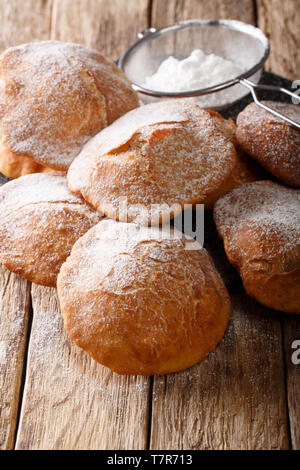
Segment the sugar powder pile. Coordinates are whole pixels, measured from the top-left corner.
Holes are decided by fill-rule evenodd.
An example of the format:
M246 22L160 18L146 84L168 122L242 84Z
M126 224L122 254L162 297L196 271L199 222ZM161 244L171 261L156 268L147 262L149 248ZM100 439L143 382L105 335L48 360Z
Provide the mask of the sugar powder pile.
M234 78L244 72L245 70L238 65L229 60L227 60L214 54L206 55L201 49L197 49L192 52L190 56L180 61L171 55L161 63L156 73L146 78L144 85L147 88L158 91L181 92L207 88Z
M214 54L210 54L206 55L202 50L198 49L192 51L190 56L182 60L170 56L163 61L153 75L146 77L142 86L151 90L169 92L184 92L199 89L208 88L215 85L223 83L240 75L247 70L244 67ZM222 101L237 99L240 94L245 94L245 89L238 85L222 92L222 97L217 94L194 98L201 106L207 106L211 103L218 106L223 104Z

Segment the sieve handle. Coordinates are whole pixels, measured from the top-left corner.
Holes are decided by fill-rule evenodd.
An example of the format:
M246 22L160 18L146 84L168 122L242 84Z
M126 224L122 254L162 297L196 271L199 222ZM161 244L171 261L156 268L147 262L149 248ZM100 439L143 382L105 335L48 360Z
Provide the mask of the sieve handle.
M240 79L239 82L250 90L254 101L259 106L280 118L291 125L300 130L300 123L293 120L287 117L261 102L258 98L256 93L256 89L268 91L272 91L281 92L290 96L296 99L300 103L300 97L296 94L282 87L280 87L269 85L256 84L246 79Z

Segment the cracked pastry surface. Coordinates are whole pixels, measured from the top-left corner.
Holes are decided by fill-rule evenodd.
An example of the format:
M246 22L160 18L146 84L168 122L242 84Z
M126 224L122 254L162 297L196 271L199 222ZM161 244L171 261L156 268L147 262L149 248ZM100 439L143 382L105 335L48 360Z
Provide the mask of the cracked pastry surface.
M186 250L183 234L177 230L173 232L163 231L156 227L145 227L104 219L76 242L69 257L62 267L58 277L58 292L65 328L71 339L99 362L120 374L147 375L168 373L184 369L198 362L214 349L222 337L226 328L230 311L230 301L227 291L206 250L198 246L198 250Z
M218 232L223 241L226 254L230 262L236 267L240 274L246 291L250 295L266 306L289 313L300 313L300 190L285 187L269 181L261 181L246 184L231 191L217 201L214 210L214 216Z
M231 173L236 163L236 151L234 145L219 128L210 114L196 105L182 100L177 100L145 105L126 114L95 136L84 148L69 168L68 175L69 186L72 191L81 193L90 204L104 212L107 216L116 220L127 221L147 225L150 219L157 223L168 219L171 207L175 216L181 212L184 204L202 203L211 194L218 189ZM128 205L122 206L125 197Z
M113 62L103 57L100 53L77 44L54 41L44 41L25 44L7 49L0 57L0 139L3 147L18 157L32 158L38 164L55 169L66 171L72 161L78 154L85 143L100 130L131 109L138 106L138 98L124 74ZM4 152L1 159L7 158Z
M75 241L100 220L102 216L98 214L79 196L70 193L65 176L37 173L24 176L7 183L0 188L0 208L2 219L0 230L0 261L7 269L18 274L35 283L48 286L55 287L58 272L62 264L68 256Z

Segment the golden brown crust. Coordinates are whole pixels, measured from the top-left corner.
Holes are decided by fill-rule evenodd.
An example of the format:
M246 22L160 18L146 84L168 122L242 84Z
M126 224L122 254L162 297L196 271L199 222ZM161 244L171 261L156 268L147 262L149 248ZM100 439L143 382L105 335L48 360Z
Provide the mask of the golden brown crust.
M7 269L21 275L27 279L38 284L55 287L57 275L62 264L68 256L75 241L100 220L101 216L93 211L83 199L69 193L65 176L36 173L21 177L6 184L0 188L0 206L2 221L0 228L0 260Z
M265 305L275 309L290 313L300 313L300 292L299 288L300 278L300 191L284 187L270 181L263 181L246 184L233 190L217 201L214 210L214 216L219 234L224 242L224 247L229 261L236 267L240 274L247 293Z
M295 187L300 188L300 131L260 107L254 103L250 103L238 116L237 121L237 138L239 143L246 153L255 159L276 177L285 183ZM263 102L279 112L295 120L300 122L300 110L299 105L288 104L268 101L270 102Z
M183 234L179 232L160 232L158 228L151 228L104 219L76 242L69 257L62 267L58 277L58 293L66 330L71 339L99 362L120 374L146 375L163 374L184 369L193 365L205 357L221 339L226 328L230 311L230 300L225 287L206 251L199 246L197 250L185 250Z
M234 188L239 186L245 183L260 180L266 178L266 173L263 168L250 158L245 153L238 144L236 134L236 125L231 119L225 120L218 112L207 110L215 120L216 123L220 129L231 141L235 147L237 156L236 163L230 175L219 188L205 199L204 203L206 211L213 208L216 201L225 194Z
M236 152L233 144L219 129L211 115L195 104L188 103L183 100L175 100L146 105L131 111L98 134L87 144L68 170L69 187L72 191L81 193L86 200L96 208L100 208L108 217L123 221L134 221L141 224L148 224L151 218L157 222L167 220L170 215L170 205L174 215L180 213L184 204L202 203L208 196L219 188L231 173L236 163ZM127 211L120 207L124 198L128 199Z
M17 178L24 175L34 173L49 173L56 171L41 165L35 162L32 158L28 157L22 157L18 156L12 152L8 149L0 142L0 172L8 178Z
M17 157L30 157L41 165L60 170L66 171L72 161L76 157L87 140L115 119L138 105L138 98L124 74L110 61L97 52L76 44L53 41L46 41L20 45L6 50L0 57L0 77L3 84L0 91L0 142Z

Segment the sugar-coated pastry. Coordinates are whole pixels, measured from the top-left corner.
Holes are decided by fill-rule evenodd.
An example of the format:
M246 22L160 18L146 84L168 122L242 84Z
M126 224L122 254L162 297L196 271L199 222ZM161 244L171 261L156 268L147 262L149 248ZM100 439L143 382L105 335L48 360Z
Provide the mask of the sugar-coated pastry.
M17 157L28 157L43 166L66 171L72 161L78 154L88 139L128 111L138 106L138 98L124 74L113 62L103 57L100 53L77 44L54 41L44 41L25 44L7 49L0 57L0 141L2 146ZM0 159L6 159L6 154Z
M61 268L57 284L61 310L66 330L71 339L99 362L120 374L146 375L161 374L182 370L198 362L214 349L224 334L230 312L230 301L227 291L206 250L197 245L197 250L186 250L186 240L181 232L113 221L109 219L104 219L75 243L70 256Z
M1 215L0 238L0 260L6 268L38 284L55 287L57 275L62 264L70 253L74 242L101 219L101 215L95 212L80 196L70 193L65 176L43 173L37 173L24 176L7 183L0 188L0 211Z
M40 164L36 162L30 157L22 156L18 156L14 153L7 149L0 141L0 172L4 175L9 178L17 178L23 176L27 174L40 172L43 173L51 173L59 171L57 170L53 170Z
M266 179L267 173L258 163L244 153L237 141L236 134L236 125L231 119L225 120L218 112L207 110L214 118L221 131L231 140L235 147L237 155L236 163L231 173L221 186L213 193L208 196L204 201L205 209L212 209L216 201L223 195L235 187L239 186L247 182L258 181L256 180Z
M250 103L238 116L237 121L237 139L244 151L253 157L271 173L283 182L294 187L300 188L300 131L290 125L278 117L265 110L254 103ZM262 103L264 103L284 115L300 123L300 106L298 105L267 101Z
M246 184L231 191L217 201L214 210L214 215L219 235L223 238L225 251L230 262L236 267L240 274L246 291L250 295L266 306L286 312L300 314L300 190L285 187L269 181L261 181Z
M221 131L210 114L197 105L181 100L177 100L145 105L130 112L123 116L97 135L87 144L68 170L69 187L72 191L81 193L87 201L113 219L134 222L147 225L151 218L152 224L167 220L172 207L171 216L180 213L184 204L202 203L211 194L219 188L232 172L236 162L236 152L233 144Z

